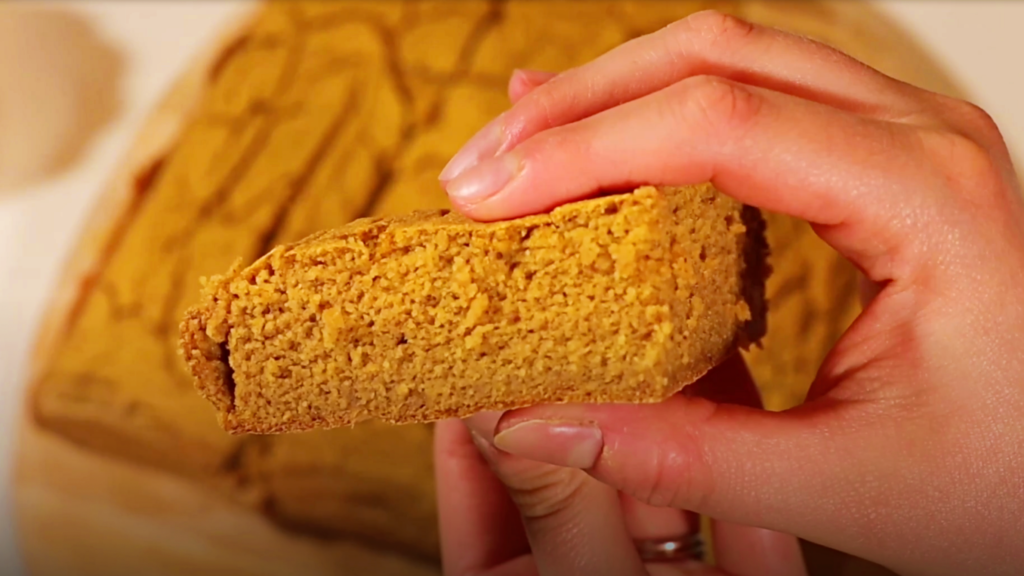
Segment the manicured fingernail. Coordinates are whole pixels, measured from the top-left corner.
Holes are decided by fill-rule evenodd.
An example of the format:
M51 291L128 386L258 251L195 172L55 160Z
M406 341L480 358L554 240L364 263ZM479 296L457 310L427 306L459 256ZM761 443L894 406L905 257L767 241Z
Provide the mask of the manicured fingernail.
M495 195L509 184L519 171L520 164L515 152L486 160L467 170L447 184L446 190L450 198L464 204L477 204Z
M603 437L599 428L593 425L538 421L527 421L500 432L494 437L494 445L501 450L528 459L571 468L588 469L594 466L603 448Z
M504 134L502 127L505 114L499 116L487 124L464 145L452 158L440 174L438 178L442 183L446 183L454 179L465 171L486 159L493 158L498 152L502 145Z

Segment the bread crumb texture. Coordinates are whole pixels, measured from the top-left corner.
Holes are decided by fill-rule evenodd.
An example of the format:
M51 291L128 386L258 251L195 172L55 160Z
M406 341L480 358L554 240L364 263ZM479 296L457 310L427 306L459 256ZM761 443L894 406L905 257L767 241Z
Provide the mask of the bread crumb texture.
M767 251L761 214L704 185L658 189L653 187L572 203L545 214L496 223L478 223L445 211L422 211L394 218L368 218L276 248L251 265L207 280L201 303L188 311L182 326L182 348L200 393L219 409L221 425L231 432L273 433L345 426L372 419L390 423L426 422L542 403L659 401L697 379L739 347L757 341L765 331L764 289Z

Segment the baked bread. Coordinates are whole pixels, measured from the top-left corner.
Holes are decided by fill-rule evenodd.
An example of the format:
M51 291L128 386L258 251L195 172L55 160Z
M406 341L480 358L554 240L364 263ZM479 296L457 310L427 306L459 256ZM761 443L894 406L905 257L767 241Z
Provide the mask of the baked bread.
M660 401L700 377L737 348L759 340L765 330L766 245L761 214L706 186L651 188L572 203L548 213L497 223L477 223L447 211L423 212L392 219L365 219L271 251L252 265L209 280L202 303L188 311L182 325L182 350L201 394L218 408L221 425L229 431L264 434L346 426L372 419L393 423L425 422L541 403Z

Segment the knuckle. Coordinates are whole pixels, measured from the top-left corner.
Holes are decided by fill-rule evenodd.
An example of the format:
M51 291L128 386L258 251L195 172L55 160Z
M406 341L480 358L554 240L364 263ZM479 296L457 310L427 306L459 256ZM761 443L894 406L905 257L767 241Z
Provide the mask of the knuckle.
M591 139L586 137L579 125L572 124L547 130L520 145L519 152L524 158L528 158L537 162L544 162L553 158L557 158L561 161L576 160L588 158L591 153L590 147Z
M522 98L520 102L506 112L505 127L520 142L525 141L531 136L552 128L564 125L571 115L571 111L584 104L593 92L592 83L586 76L580 77L576 74L576 69L568 69L535 88Z
M966 183L989 183L1000 178L1000 169L993 155L989 149L976 141L961 134L952 132L944 132L937 136L938 142L932 145L939 155L938 161L945 171L962 177Z
M657 454L659 455L651 460L651 467L638 480L634 485L631 496L652 506L662 507L679 504L680 496L692 493L688 486L689 479L679 468L664 457L662 452Z
M961 121L970 133L986 139L996 139L1001 140L1002 136L999 128L995 121L989 113L979 106L970 102L956 99L952 105L956 115Z
M697 76L684 82L683 95L677 100L676 113L681 113L691 121L695 120L704 124L710 133L725 132L729 133L740 132L757 117L762 106L762 99L746 87L732 81L710 76Z
M679 442L677 438L674 442L664 444L671 449L658 449L639 466L632 471L634 478L626 483L630 487L629 496L653 506L662 507L670 506L694 510L701 509L711 493L713 486L706 464L695 441Z
M719 50L742 42L756 31L756 25L734 16L715 10L704 10L693 14L679 22L673 29L674 35L681 35L693 40L699 48L707 50Z
M561 124L562 110L570 109L577 103L574 93L565 93L559 85L542 86L534 91L528 101L529 107L526 111L530 114L524 114L522 124L525 129L531 133L535 133Z
M523 517L532 520L541 520L559 515L562 511L571 507L575 502L579 501L586 476L574 470L550 466L537 466L532 464L522 470L508 471L502 475L502 479Z
M1002 165L990 148L974 139L957 132L947 131L931 131L925 133L925 145L934 164L943 176L952 193L961 200L969 202L979 207L995 207L1001 204L1005 197L1006 184Z

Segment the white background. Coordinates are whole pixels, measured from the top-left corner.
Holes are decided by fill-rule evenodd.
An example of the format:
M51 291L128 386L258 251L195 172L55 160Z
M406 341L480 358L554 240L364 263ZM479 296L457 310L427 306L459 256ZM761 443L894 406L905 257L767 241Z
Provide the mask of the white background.
M0 427L0 550L0 567L12 566L16 548L9 489L16 427L21 414L26 364L39 319L68 252L78 236L88 210L151 108L200 48L208 44L242 6L230 1L178 2L126 2L118 1L68 2L64 7L86 15L108 41L121 50L127 58L120 115L104 132L85 156L65 175L17 193L0 195ZM996 1L878 1L931 49L972 94L975 101L995 116L1018 159L1024 151L1024 40L1024 2Z

